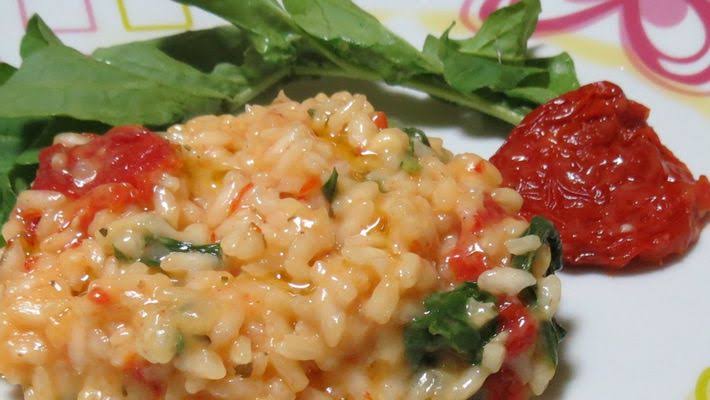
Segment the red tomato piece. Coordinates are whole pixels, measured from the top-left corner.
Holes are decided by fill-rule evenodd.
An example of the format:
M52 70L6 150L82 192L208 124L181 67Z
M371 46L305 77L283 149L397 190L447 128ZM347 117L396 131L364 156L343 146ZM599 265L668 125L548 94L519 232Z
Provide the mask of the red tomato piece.
M489 269L486 256L481 250L471 250L466 247L460 248L457 247L448 258L448 263L453 273L456 280L461 282L468 281L475 282L482 273Z
M170 143L145 128L137 126L124 126L111 129L105 135L96 137L86 144L69 147L61 144L56 144L41 151L39 157L40 163L36 178L32 185L33 189L58 191L71 198L77 198L85 195L101 185L121 183L130 185L137 190L137 199L144 203L149 203L156 182L161 172L174 170L180 167L179 158Z
M378 111L373 114L372 120L376 126L380 129L384 129L388 128L388 119L386 113L379 111Z
M125 183L113 183L100 186L93 189L77 201L73 206L73 214L74 218L79 218L78 226L80 231L85 232L97 213L102 210L107 210L116 213L124 211L128 206L136 202L139 197L138 192L133 186Z
M104 305L110 303L111 299L110 295L104 290L98 287L94 287L89 291L87 295L90 300L96 304L100 305Z
M523 216L543 215L555 223L561 234L565 261L574 265L590 265L611 268L622 268L634 260L656 264L671 255L684 253L697 238L704 224L703 217L710 209L710 185L705 175L696 181L687 167L666 148L646 121L649 111L645 106L627 99L619 87L609 82L600 82L581 87L539 107L528 115L513 131L505 143L490 160L503 174L505 185L517 189L525 200L522 211Z
M491 268L490 262L484 251L480 247L476 245L477 237L485 228L501 221L508 215L490 195L485 195L483 202L483 207L473 219L471 226L467 227L462 227L460 238L455 248L448 257L447 261L457 281L476 281L480 274Z
M537 340L538 326L537 320L531 315L526 306L522 304L515 298L507 298L499 304L500 332L507 331L508 335L506 342L506 359L514 358L532 347Z
M23 210L19 211L18 215L24 227L24 236L27 240L27 243L31 246L37 245L37 238L36 233L38 225L42 217L42 213L40 210L30 209L28 210Z
M516 373L505 365L500 371L492 375L487 378L484 385L485 399L488 400L527 400L530 396L530 392L526 385L522 382Z

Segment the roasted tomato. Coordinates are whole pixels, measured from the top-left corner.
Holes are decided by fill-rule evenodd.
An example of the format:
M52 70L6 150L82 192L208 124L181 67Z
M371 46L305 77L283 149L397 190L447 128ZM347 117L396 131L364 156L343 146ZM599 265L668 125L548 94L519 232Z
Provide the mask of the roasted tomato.
M626 98L620 87L608 82L599 82L582 87L553 100L531 112L513 131L506 142L490 160L503 174L504 184L518 190L525 200L522 211L526 218L539 213L556 223L563 240L565 261L569 264L621 268L636 260L646 263L658 263L669 256L684 253L697 238L704 224L704 217L710 209L710 185L705 175L696 181L687 167L666 148L646 121L649 111L646 107Z
M136 199L143 203L149 202L156 182L161 172L175 170L179 165L179 160L170 143L146 129L138 126L125 126L112 129L103 136L97 136L86 144L69 147L61 144L56 144L45 149L39 154L40 163L37 176L31 188L36 189L58 191L72 198L79 198L91 192L98 187L107 184L125 184L135 189Z

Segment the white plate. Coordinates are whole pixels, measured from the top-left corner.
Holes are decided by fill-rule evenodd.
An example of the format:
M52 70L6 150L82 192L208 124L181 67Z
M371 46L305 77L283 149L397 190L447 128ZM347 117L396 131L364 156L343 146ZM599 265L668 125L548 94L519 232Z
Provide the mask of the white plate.
M710 279L710 233L706 232L688 255L657 270L610 275L594 271L567 270L562 273L563 299L559 319L570 333L563 345L559 372L544 399L673 399L692 398L701 372L710 366L710 300L708 286ZM550 49L563 49L573 54L582 83L606 79L620 84L629 96L651 107L651 122L666 145L697 174L710 172L710 131L710 52L707 48L696 61L675 63L657 59L656 51L678 57L695 54L710 37L710 11L706 9L704 21L689 0L662 1L658 0L545 0L541 26L546 31L535 39ZM0 3L0 24L3 36L0 46L0 59L17 65L19 41L23 31L23 20L36 11L41 14L66 43L87 52L98 46L170 34L179 30L209 27L220 21L194 8L187 9L165 0L5 0ZM484 121L469 112L422 97L351 81L311 81L287 86L287 93L297 97L315 94L315 90L338 90L363 91L379 109L445 138L447 146L455 152L472 151L489 157L502 141L506 127ZM458 21L457 35L475 27L482 12L508 0L463 1L407 0L388 1L364 0L358 2L407 39L420 46L427 32L440 33L453 19ZM11 388L0 384L0 400L12 399Z

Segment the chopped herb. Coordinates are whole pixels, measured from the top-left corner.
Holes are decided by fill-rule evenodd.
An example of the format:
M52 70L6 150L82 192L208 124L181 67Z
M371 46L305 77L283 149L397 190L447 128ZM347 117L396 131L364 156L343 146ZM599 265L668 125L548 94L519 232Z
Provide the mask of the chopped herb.
M552 274L559 270L563 267L562 252L562 244L560 236L553 223L541 216L534 216L531 220L528 229L521 236L534 235L538 236L543 244L549 245L551 253L551 261L548 269L546 275ZM531 271L537 252L537 250L525 254L514 256L512 260L512 266L518 268L528 271Z
M313 119L315 115L316 111L315 109L311 108L310 107L307 111L307 112L309 116L309 117Z
M403 170L411 175L418 173L422 168L422 167L415 155L407 154L400 164L400 166Z
M336 194L337 190L337 186L338 174L337 169L333 168L331 175L322 187L322 192L328 201L332 202Z
M113 246L113 249L114 255L118 261L125 263L129 263L135 261L130 257L129 257L118 249L117 247Z
M425 301L425 313L406 326L404 333L405 351L410 362L415 366L436 364L446 354L454 354L473 365L481 362L483 346L493 337L496 332L498 324L497 317L478 329L472 325L467 314L467 305L472 298L482 302L495 302L495 297L480 290L475 283L467 282L451 291L432 294Z
M402 129L408 136L410 140L418 140L422 143L428 147L431 147L428 137L426 135L421 129L413 127L407 127Z
M178 355L182 354L185 349L186 344L184 335L182 332L178 331L177 333L177 337L175 350L175 354Z
M537 303L537 285L533 285L522 289L518 295L518 299L527 306L533 305Z
M121 252L114 246L114 254L119 261L126 262L130 262L139 261L150 267L159 267L162 260L169 254L173 252L178 252L187 253L194 252L212 255L220 259L222 255L221 247L219 243L202 245L198 245L188 242L184 242L169 238L148 236L146 239L146 244L141 256L137 260L129 257Z
M567 334L566 330L559 325L554 318L550 321L545 321L541 323L540 328L541 344L555 366L558 364L558 352L559 344L566 335Z
M401 129L408 135L409 143L408 150L400 165L403 170L411 175L418 173L422 168L422 167L415 153L415 141L419 141L430 148L430 143L425 133L421 129L411 127Z
M108 233L108 229L106 228L101 228L100 227L99 232L103 237L106 237Z

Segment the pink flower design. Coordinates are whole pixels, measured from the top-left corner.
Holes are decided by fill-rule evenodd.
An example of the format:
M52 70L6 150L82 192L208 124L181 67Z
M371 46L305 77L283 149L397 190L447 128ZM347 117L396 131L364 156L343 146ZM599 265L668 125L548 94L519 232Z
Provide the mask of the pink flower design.
M577 10L569 14L540 19L536 32L541 34L576 30L610 16L618 16L621 33L621 43L629 56L643 72L651 72L650 77L662 84L671 82L696 89L689 90L673 85L674 89L689 93L699 94L703 92L702 86L710 84L710 62L706 61L710 55L710 1L706 0L564 0L577 6ZM700 20L704 32L702 46L690 55L678 56L667 53L654 43L648 33L644 23L648 23L661 28L672 28L682 26L691 11ZM484 0L477 13L479 19L483 19L498 8L513 2L509 0ZM472 30L478 29L471 17L473 11L473 0L465 0L460 11L460 17L465 26ZM687 67L701 63L701 70L679 73L668 68L669 63Z

